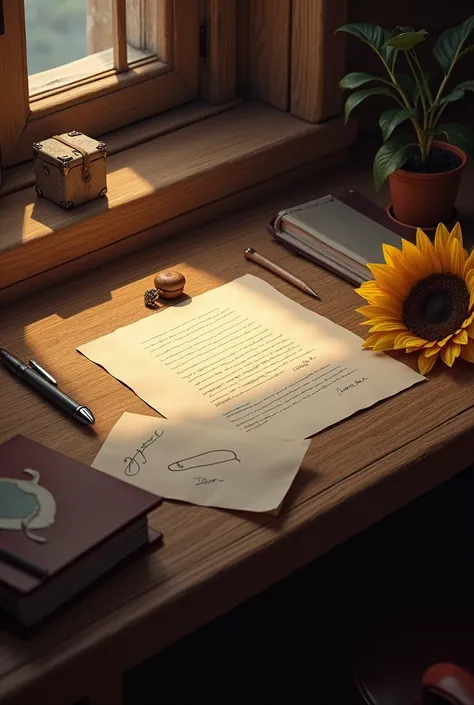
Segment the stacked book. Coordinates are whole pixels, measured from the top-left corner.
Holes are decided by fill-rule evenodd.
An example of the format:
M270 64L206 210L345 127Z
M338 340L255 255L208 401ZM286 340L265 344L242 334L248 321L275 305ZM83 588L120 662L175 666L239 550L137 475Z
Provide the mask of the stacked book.
M399 248L401 244L401 237L393 231L399 229L380 208L357 192L351 191L339 198L330 195L290 208L280 211L270 225L269 229L274 238L296 253L325 268L352 283L358 285L373 278L366 264L383 262L382 244L385 243Z
M0 594L0 606L25 626L30 626L39 622L120 562L161 537L148 527L147 514L160 504L161 498L84 465L23 436L16 436L0 446L0 461L2 469L0 480Z

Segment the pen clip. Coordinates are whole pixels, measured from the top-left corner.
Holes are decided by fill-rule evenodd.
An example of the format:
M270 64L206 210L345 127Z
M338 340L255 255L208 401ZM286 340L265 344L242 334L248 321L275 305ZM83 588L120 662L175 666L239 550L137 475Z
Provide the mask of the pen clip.
M54 386L57 386L57 382L55 378L42 367L34 360L30 360L29 363L30 367L43 377Z

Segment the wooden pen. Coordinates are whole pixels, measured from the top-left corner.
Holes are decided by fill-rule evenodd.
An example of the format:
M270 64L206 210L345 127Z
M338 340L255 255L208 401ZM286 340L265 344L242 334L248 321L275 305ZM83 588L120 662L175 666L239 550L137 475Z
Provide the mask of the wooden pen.
M248 247L245 251L244 254L246 258L255 262L266 269L292 284L301 290L320 300L321 298L317 292L313 290L310 286L288 271L257 252L252 248Z

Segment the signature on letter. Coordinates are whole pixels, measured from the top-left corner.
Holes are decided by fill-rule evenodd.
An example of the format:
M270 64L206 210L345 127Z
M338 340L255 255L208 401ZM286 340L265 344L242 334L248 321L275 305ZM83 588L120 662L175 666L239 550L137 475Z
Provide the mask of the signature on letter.
M313 356L309 356L304 359L299 363L292 368L295 372L308 366L312 361L317 359L317 355Z
M224 482L224 480L219 478L212 478L212 479L198 476L200 477L195 477L192 479L196 480L195 486L203 485L218 482Z
M154 434L148 439L138 448L133 456L128 456L123 460L126 465L124 471L127 476L132 476L138 474L142 465L146 464L147 460L146 459L145 451L163 435L164 431L159 432L155 430Z
M356 379L353 382L346 386L342 388L337 387L337 392L339 396L340 396L351 389L355 388L361 384L367 381L368 378L364 377Z

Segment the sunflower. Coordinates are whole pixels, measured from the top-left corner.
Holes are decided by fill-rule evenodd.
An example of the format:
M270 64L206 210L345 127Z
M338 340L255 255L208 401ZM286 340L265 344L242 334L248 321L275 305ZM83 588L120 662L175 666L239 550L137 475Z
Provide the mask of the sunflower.
M408 353L419 352L418 365L421 374L428 374L439 357L450 368L459 356L470 362L474 362L474 249L469 256L463 245L461 226L457 223L450 233L442 223L437 227L434 244L420 228L416 234L416 245L402 238L402 250L384 243L383 252L386 264L368 264L374 279L364 283L355 291L369 303L356 310L368 319L361 324L369 327L369 335L362 347L378 351L404 350Z

